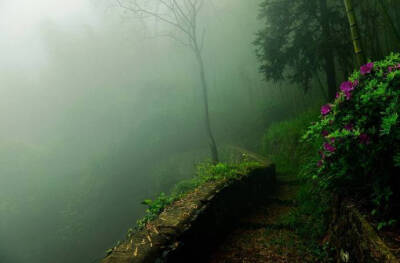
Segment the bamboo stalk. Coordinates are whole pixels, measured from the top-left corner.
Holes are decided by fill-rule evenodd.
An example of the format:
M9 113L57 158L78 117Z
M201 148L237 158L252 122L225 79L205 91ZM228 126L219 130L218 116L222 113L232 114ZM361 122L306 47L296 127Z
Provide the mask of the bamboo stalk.
M356 18L353 6L352 0L344 0L344 2L348 19L349 23L354 50L356 57L358 65L359 66L363 65L366 61L362 46L360 33L359 32Z

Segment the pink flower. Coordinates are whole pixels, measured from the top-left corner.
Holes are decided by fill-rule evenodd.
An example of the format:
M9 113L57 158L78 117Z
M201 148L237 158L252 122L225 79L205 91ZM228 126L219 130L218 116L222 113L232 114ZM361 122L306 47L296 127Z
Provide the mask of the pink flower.
M361 65L360 71L362 75L366 75L371 73L374 66L374 64L375 63L371 62L366 64L362 66Z
M351 97L351 91L354 90L354 84L350 81L345 81L347 82L343 82L340 87L341 90L345 95L348 101ZM358 83L357 84L358 86Z
M360 144L369 144L370 142L370 137L366 134L364 133L359 136Z
M327 137L329 134L330 133L326 130L323 130L321 133L323 137Z
M332 145L329 143L324 143L324 149L329 152L335 152L336 148Z
M396 64L398 65L390 66L388 68L388 72L394 72L392 71L396 70L400 69L400 64Z
M353 85L354 88L358 86L359 84L359 80L355 79L357 80L354 80Z
M345 130L350 131L354 128L354 125L351 123L347 124L344 126L344 128Z
M325 106L324 104L321 108L321 114L324 116L330 113L332 109L330 104L326 104Z
M323 160L319 160L317 164L317 167L322 167L323 163Z
M343 82L340 87L341 91L345 92L346 91L352 91L354 88L353 83L350 81L345 81L347 82Z

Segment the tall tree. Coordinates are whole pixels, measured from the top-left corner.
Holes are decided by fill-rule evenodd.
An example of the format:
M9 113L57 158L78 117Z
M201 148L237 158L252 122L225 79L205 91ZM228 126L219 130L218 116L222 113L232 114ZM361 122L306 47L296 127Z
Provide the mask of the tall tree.
M337 88L336 75L338 71L337 62L348 61L352 54L348 50L350 43L347 36L348 29L343 23L345 14L341 11L343 3L339 4L335 1L321 0L264 0L261 5L260 17L265 20L265 26L263 30L259 31L255 42L258 58L262 64L260 68L266 79L275 81L288 80L301 85L306 92L309 88L312 80L317 79L318 73L325 72L328 89L328 95L330 99L334 98Z
M319 0L319 6L320 10L319 23L321 24L322 34L322 43L321 43L323 51L321 52L324 58L324 66L328 87L328 94L329 98L333 98L335 95L337 90L335 61L334 54L334 50L331 45L332 41L331 22L331 16L330 16L327 4L327 0Z
M398 18L400 18L400 2L397 0L378 0L348 1L344 1L349 7L349 16L347 20L357 32L356 38L360 38L358 45L361 45L364 57L358 59L363 61L367 58L374 60L380 60L389 53L394 51L396 52L400 51L400 39L399 35L400 23Z
M392 33L397 42L400 44L400 33L395 24L389 13L388 8L389 5L385 3L381 0L377 0L378 3L381 9L385 20L387 25L389 26L390 30Z
M209 145L211 152L212 161L216 164L219 160L217 144L212 131L210 120L208 96L208 85L207 81L204 61L202 53L204 40L204 31L201 33L198 32L198 16L204 5L204 0L145 0L141 1L137 0L116 0L120 7L140 17L144 18L151 17L172 27L180 32L180 36L170 35L172 37L180 43L189 48L193 53L199 67L199 73L202 90L202 98L204 106L204 118L207 135L209 139Z

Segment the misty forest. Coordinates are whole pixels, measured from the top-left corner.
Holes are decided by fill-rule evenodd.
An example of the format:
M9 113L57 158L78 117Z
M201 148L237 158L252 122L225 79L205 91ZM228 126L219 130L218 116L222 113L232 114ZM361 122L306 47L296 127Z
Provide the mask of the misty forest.
M41 0L0 0L0 263L180 263L345 262L400 262L400 2L396 0L76 0L61 1Z

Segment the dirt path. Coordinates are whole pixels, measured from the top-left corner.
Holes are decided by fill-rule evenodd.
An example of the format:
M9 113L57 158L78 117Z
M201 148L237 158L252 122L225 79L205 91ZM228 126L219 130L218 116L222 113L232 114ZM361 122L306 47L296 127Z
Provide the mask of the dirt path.
M268 205L255 209L255 211L241 219L238 226L214 252L209 263L257 263L272 262L276 263L285 262L317 262L308 254L305 245L307 240L302 240L288 227L282 223L281 218L290 213L291 209L295 209L295 197L299 186L296 181L289 177L279 176L278 179L276 194L271 195L271 200Z

